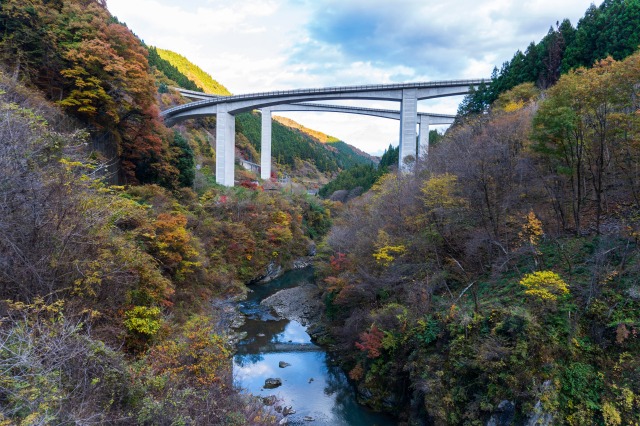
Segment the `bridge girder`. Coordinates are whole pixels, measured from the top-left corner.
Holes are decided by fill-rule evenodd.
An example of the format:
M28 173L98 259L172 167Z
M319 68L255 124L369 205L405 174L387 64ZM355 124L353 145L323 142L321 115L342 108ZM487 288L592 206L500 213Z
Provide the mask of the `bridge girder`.
M420 100L468 94L470 88L481 84L484 80L457 80L459 81L339 87L318 89L307 89L228 96L220 96L208 95L190 91L182 91L186 96L202 100L171 108L162 112L166 124L170 126L186 119L216 115L217 119L216 138L216 181L223 185L234 186L235 114L256 109L263 109L263 131L261 151L269 154L269 159L261 158L263 179L270 176L270 156L271 146L269 130L268 142L265 136L267 129L265 111L269 112L269 124L272 110L277 110L282 105L309 105L307 102L333 100L371 100L400 102L400 111L387 115L376 115L400 120L400 148L399 169L405 168L405 159L416 154L416 125L421 124L421 135L425 134L427 144L429 131L423 132L423 126L436 123L427 122L427 118L418 114L416 103ZM421 137L420 146L426 144Z

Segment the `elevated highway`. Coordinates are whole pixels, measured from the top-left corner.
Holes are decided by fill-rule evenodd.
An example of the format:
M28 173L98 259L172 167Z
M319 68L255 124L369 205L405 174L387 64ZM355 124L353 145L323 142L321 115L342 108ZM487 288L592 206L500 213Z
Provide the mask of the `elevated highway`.
M266 179L270 178L271 168L271 121L273 112L311 111L314 112L333 112L363 115L398 120L402 118L399 110L379 109L334 105L306 103L299 104L286 104L269 107L261 109L262 119L261 146L261 178ZM417 112L419 129L417 150L407 154L417 156L422 152L426 153L428 149L429 137L429 125L452 124L455 119L455 115L439 114L433 113Z
M481 84L484 79L443 81L393 84L353 86L290 90L247 94L230 96L214 96L191 91L182 91L187 97L199 99L194 102L174 107L162 112L166 125L172 125L186 119L215 115L217 119L216 134L216 181L222 185L234 186L235 123L235 114L256 109L263 109L277 106L317 101L336 100L361 100L396 101L400 103L399 117L400 123L400 146L399 167L403 167L405 158L416 154L416 146L418 118L417 104L419 100L467 94L471 88ZM263 110L263 135L270 132L271 120L266 129L266 115ZM260 151L267 151L265 145Z

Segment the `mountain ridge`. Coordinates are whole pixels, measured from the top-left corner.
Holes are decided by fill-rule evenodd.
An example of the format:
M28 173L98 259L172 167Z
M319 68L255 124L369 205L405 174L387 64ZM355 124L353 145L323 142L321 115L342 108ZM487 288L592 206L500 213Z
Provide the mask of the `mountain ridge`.
M184 56L180 54L167 49L156 47L157 52L160 57L173 65L190 80L191 80L198 86L203 89L205 93L217 95L229 96L231 93L225 86L217 81L208 73Z

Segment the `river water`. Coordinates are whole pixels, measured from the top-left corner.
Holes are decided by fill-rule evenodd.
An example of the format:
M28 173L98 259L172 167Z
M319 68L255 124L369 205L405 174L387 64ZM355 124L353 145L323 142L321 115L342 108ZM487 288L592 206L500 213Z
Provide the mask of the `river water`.
M234 376L238 384L248 392L261 397L275 395L283 406L292 406L296 412L288 416L289 424L348 426L389 426L398 424L393 419L370 411L356 403L355 392L341 369L332 365L325 350L313 344L303 325L296 321L279 318L269 308L259 305L263 299L282 289L293 287L314 280L312 267L286 273L280 278L269 283L253 286L248 299L242 302L240 308L246 317L246 322L239 330L247 333L246 338L239 342L237 353L234 358ZM267 378L281 378L283 385L274 389L263 389L264 383ZM278 367L281 360L291 365L284 368Z

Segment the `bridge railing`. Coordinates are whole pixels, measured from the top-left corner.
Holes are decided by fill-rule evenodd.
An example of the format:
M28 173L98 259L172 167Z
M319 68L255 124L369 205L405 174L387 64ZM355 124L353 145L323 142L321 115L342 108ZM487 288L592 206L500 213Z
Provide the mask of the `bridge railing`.
M250 98L277 97L281 97L289 95L324 93L346 93L355 91L359 92L366 91L393 90L403 89L420 88L450 87L475 85L480 84L486 80L483 79L473 79L469 80L457 80L426 82L404 83L349 86L339 86L323 88L297 89L243 94L225 97L224 101L232 101Z
M182 93L198 95L203 96L219 96L217 95L211 95L204 92L186 89L185 89L178 87L171 86L170 89L176 90Z
M296 104L284 104L276 106L276 110L285 111L288 106L295 107L299 106L332 110L330 109L336 108L344 110L349 110L365 112L382 113L400 113L400 110L381 109L361 107L354 106L336 105L312 103L300 103ZM433 117L448 118L455 118L455 115L444 114L423 112L418 111L418 115L425 115Z
M198 101L190 102L186 104L175 106L160 112L161 116L165 116L169 115L174 112L178 111L191 109L201 105L211 105L216 103L211 101L216 99L210 99L206 100L202 100Z
M313 94L358 92L388 90L396 90L416 88L416 89L478 85L485 81L484 79L470 79L468 80L453 80L429 82L403 83L350 86L341 86L322 88L299 89L243 94L239 95L214 97L210 99L198 101L170 108L162 112L163 116L169 115L174 112L184 110L192 109L200 106L211 105L248 99L255 99L284 97L290 95Z

